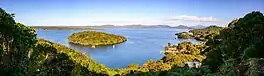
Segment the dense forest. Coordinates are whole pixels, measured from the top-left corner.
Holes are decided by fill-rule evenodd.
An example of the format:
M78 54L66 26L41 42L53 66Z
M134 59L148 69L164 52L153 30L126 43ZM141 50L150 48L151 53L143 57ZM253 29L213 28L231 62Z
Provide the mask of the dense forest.
M99 46L108 45L112 45L124 42L127 40L124 36L117 35L105 33L103 32L89 31L85 31L83 32L73 33L70 37L69 35L68 42L71 43L80 45L89 46Z
M264 40L264 17L262 13L254 11L246 15L242 18L237 19L232 21L226 28L221 28L221 30L209 30L205 32L198 32L197 34L202 35L198 37L205 37L204 41L198 44L193 44L189 42L185 42L175 45L170 44L164 48L166 49L173 48L177 50L181 50L182 51L177 53L173 52L166 52L164 57L161 59L156 61L150 60L146 62L141 66L134 64L129 65L127 68L111 69L91 59L87 53L81 53L77 51L62 45L45 40L36 38L36 34L35 30L20 23L15 22L13 18L15 14L10 14L5 12L4 10L0 8L0 74L6 76L114 76L112 75L121 76L160 76L200 76L204 75L209 76L255 76L260 74L260 63L259 65L260 58L263 58ZM193 68L186 66L186 62L192 62L195 61L202 63L202 65L198 67L193 67Z

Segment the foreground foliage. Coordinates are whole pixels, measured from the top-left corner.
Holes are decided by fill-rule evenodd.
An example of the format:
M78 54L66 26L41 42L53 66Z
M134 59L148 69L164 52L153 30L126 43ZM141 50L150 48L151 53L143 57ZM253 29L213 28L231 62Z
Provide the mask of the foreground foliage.
M74 33L68 38L68 42L71 43L81 45L90 46L111 45L121 43L126 41L127 39L125 37L117 35L105 33L104 32L88 31L83 31L85 32Z
M162 59L155 61L150 60L141 66L134 64L129 65L128 68L117 69L113 70L93 60L86 54L81 53L75 50L71 49L59 44L51 42L41 39L37 40L35 32L32 28L27 27L22 24L15 22L12 14L7 14L4 10L0 9L0 71L1 75L8 76L78 76L88 76L117 75L140 76L169 76L173 75L178 76L184 75L185 76L200 76L204 75L209 76L254 76L259 75L259 70L260 66L259 64L260 58L263 58L264 41L264 17L262 13L258 12L253 12L248 14L242 18L233 21L228 25L229 27L218 31L212 30L216 32L200 32L198 29L197 35L200 35L197 37L205 37L206 39L204 43L194 44L186 42L171 46L169 44L168 48L175 48L175 51L184 50L180 52L174 53L166 53ZM184 66L185 62L190 62L195 61L203 62L203 65L199 68L191 68Z
M13 18L13 15L6 13L4 10L0 9L0 67L1 67L0 71L1 75L8 76L87 76L96 75L94 76L103 75L114 75L117 73L116 72L97 62L93 60L87 55L71 49L59 44L50 42L42 39L38 40L36 39L36 35L35 30L31 28L19 23L16 23Z
M95 75L105 75L103 74L110 75L114 75L116 72L97 62L91 59L88 55L74 50L66 47L62 45L55 43L50 42L46 40L40 39L39 39L37 44L36 46L36 50L32 53L32 57L30 59L29 73L32 73L29 75L34 75L32 76L39 75L45 76L56 75L61 76L61 75L65 76L65 75L84 76L90 75L88 76Z
M36 40L36 36L35 31L31 28L25 26L22 24L18 23L17 24L13 18L13 14L9 14L4 11L4 10L0 8L0 69L1 67L0 72L3 75L17 75L22 76L27 74L28 58L29 60L28 54L30 50L31 52L34 46L35 46Z
M246 65L245 61L252 61L252 58L262 58L264 57L262 54L264 53L263 49L264 49L264 21L264 17L262 13L258 12L252 12L239 19L235 21L237 23L231 23L234 25L230 25L230 27L222 31L221 31L220 35L216 35L213 39L210 39L206 44L210 47L209 48L205 50L208 52L207 57L206 61L205 59L205 64L210 66L210 68L214 71L219 71L219 69L221 73L221 67L218 66L232 66L236 67L234 69L228 68L226 69L229 69L233 71L233 74L238 75L245 75L246 71L250 71L249 68L253 68L249 66L251 65Z

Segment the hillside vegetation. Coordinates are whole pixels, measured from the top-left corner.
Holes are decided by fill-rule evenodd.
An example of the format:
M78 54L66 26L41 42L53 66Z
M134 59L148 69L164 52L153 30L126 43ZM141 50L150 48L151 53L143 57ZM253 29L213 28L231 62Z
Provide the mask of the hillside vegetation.
M36 76L34 75L49 76L53 75L58 76L65 76L69 75L74 76L82 76L101 75L114 75L116 72L110 69L104 65L97 62L91 59L88 54L79 52L62 45L45 40L41 39L38 39L38 41L36 45L36 49L32 52L29 62L29 75Z
M16 75L19 76L23 76L27 74L28 62L29 58L28 55L29 51L32 51L35 46L36 40L36 36L35 31L31 28L24 26L23 24L17 23L13 20L14 14L9 14L0 8L0 69L0 74L6 76L12 76Z
M223 29L225 28L222 27L215 26L211 26L201 29L195 29L188 31L191 33L185 32L176 33L175 36L176 34L178 38L185 39L192 39L190 38L196 39L202 41L206 41L204 40L208 39L208 37L212 34L219 34L219 32Z
M177 65L166 67L162 70L159 69L165 65L161 64L159 60L151 65L154 65L148 68L155 68L155 70L150 71L146 72L142 71L131 72L127 75L136 76L140 76L144 75L146 76L150 75L159 76L254 76L263 75L260 69L260 58L263 58L264 48L264 17L262 13L258 12L252 12L237 20L232 21L229 25L231 27L224 28L218 31L214 30L210 30L219 33L214 33L208 34L206 40L199 45L205 46L200 49L199 50L200 46L191 46L190 44L186 44L186 42L175 45L169 45L166 47L174 47L177 49L189 48L186 50L192 51L196 51L196 53L188 53L187 51L179 53L171 53L165 55L165 58L161 59L164 63L170 63L174 60L177 61L172 63L176 64L181 61L186 62L185 60L194 61L190 58L200 57L194 55L196 54L206 56L206 58L201 60L202 64L200 68L193 68L178 66ZM189 49L191 48L198 48L196 49ZM183 56L188 55L192 57ZM170 67L172 69L166 69Z
M82 32L74 33L70 36L69 35L68 42L71 43L80 45L89 46L95 46L110 45L118 44L126 41L127 39L123 36L111 34L106 33L102 32L90 31L86 31Z
M115 76L163 76L255 76L260 75L260 67L259 60L264 57L262 54L264 53L264 17L262 13L254 11L237 20L230 23L229 27L224 28L216 33L211 33L205 36L207 39L199 44L193 44L189 42L184 42L177 45L169 45L164 49L172 48L176 49L174 51L181 51L179 52L166 52L164 57L162 59L155 61L150 60L145 63L141 66L134 64L129 65L127 68L114 69L110 69L103 65L93 60L86 54L81 53L77 51L66 47L62 45L45 40L41 39L36 39L36 35L35 30L20 23L16 23L13 18L13 14L9 14L0 8L0 74L4 76ZM184 64L187 62L192 62L197 61L202 63L202 65L198 67L189 67Z
M91 76L110 75L114 75L117 73L116 72L97 62L93 60L87 55L59 44L51 42L46 40L40 39L36 39L36 35L35 30L22 24L18 23L16 23L14 19L12 14L7 14L4 10L0 9L0 67L1 67L0 71L1 75L6 76Z
M223 30L221 32L210 39L209 38L208 42L205 44L209 46L205 51L207 51L207 59L204 61L206 65L209 65L211 70L217 72L219 72L219 74L230 75L228 74L241 75L258 75L253 72L258 72L258 64L253 64L254 61L264 57L263 52L264 54L264 18L263 14L259 12L252 12L239 19L230 25L230 27Z

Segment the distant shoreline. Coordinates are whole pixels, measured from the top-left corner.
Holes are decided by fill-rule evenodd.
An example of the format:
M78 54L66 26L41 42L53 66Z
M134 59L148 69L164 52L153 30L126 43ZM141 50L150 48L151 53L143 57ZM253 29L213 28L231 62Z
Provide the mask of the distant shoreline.
M109 28L167 28L182 29L194 29L205 28L201 26L194 27L190 27L182 25L177 26L161 25L127 25L123 26L107 25L103 25L99 26L28 26L36 29L51 30L95 30Z
M36 29L49 30L96 30L96 29L85 27L87 26L28 26L33 28Z

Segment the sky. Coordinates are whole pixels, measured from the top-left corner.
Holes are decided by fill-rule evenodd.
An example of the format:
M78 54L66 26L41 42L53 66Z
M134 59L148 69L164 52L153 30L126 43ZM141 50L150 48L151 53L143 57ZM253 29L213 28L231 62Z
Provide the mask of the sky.
M147 25L168 25L172 26L183 25L191 26L198 25L214 25L225 26L232 20L236 18L242 17L248 13L253 11L257 11L264 12L264 0L0 0L0 8L5 10L9 13L15 13L15 21L31 26L71 26L106 25L132 25L136 24Z

